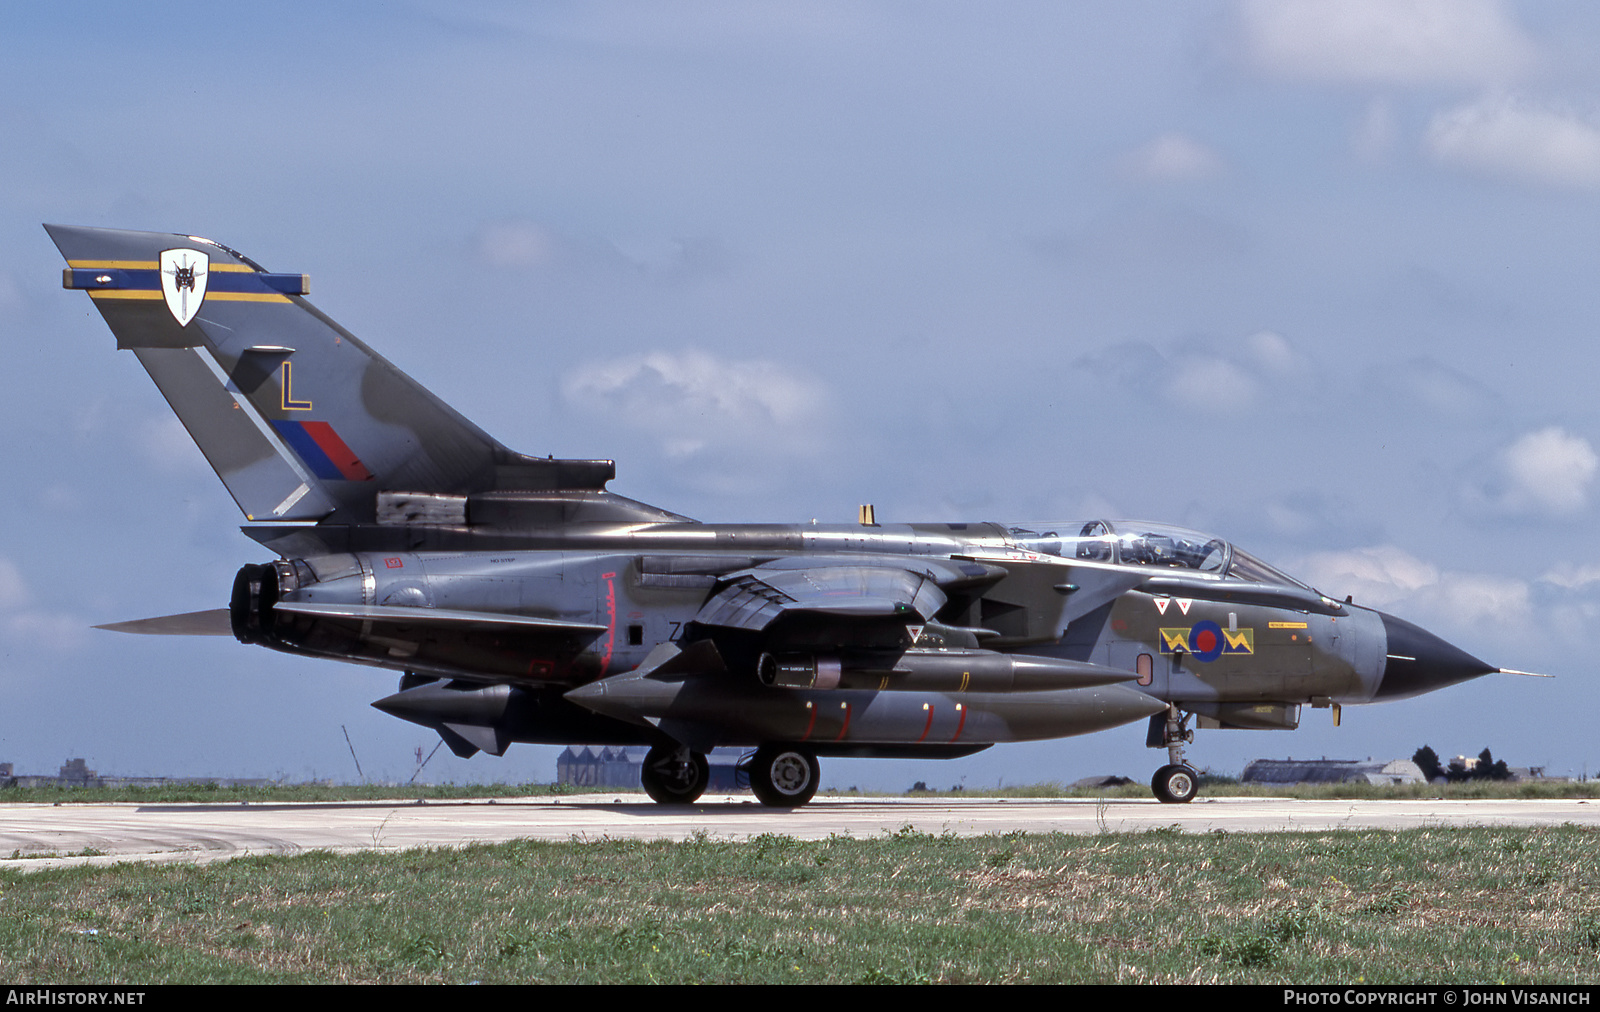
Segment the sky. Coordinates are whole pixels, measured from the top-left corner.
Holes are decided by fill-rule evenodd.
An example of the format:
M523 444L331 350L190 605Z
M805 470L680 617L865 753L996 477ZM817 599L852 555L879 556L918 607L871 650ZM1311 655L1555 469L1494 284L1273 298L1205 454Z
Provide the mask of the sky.
M1588 3L1439 0L1138 3L413 3L19 6L0 35L0 341L8 368L0 474L0 761L44 773L79 755L101 773L359 779L409 779L437 739L367 705L395 689L392 674L204 638L124 637L91 625L223 606L237 567L269 557L154 388L82 294L60 289L60 262L41 221L208 235L276 271L310 274L313 303L504 442L526 453L617 460L615 492L706 521L849 522L870 502L880 522L1140 517L1209 530L1322 589L1413 621L1493 664L1558 677L1495 675L1405 702L1305 712L1298 732L1198 731L1189 760L1234 774L1252 757L1408 757L1421 746L1576 775L1600 771L1588 650L1600 616L1600 419L1594 398L1600 294L1600 11ZM825 787L990 786L1114 773L1146 780L1165 755L1143 747L1143 723L1079 738L1006 747L951 762L825 761ZM419 780L551 780L558 747L514 746L504 758L434 755Z

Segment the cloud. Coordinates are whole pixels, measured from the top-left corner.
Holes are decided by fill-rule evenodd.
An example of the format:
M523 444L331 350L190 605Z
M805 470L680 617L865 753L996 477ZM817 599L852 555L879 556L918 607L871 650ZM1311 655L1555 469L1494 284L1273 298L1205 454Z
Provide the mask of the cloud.
M1208 413L1229 414L1245 411L1254 405L1259 389L1256 379L1236 362L1218 355L1201 353L1181 355L1171 360L1172 369L1164 384L1168 395L1171 399L1192 409Z
M610 243L621 255L637 268L647 272L662 273L677 267L686 258L686 246L682 241L656 236L614 238Z
M818 383L788 367L765 361L727 361L697 349L679 353L658 351L580 367L567 375L562 384L563 397L574 405L598 408L658 437L669 456L687 456L713 445L747 444L781 438L792 445L808 443L826 397Z
M1352 147L1359 158L1371 163L1380 163L1386 160L1396 144L1399 134L1399 129L1393 108L1387 100L1376 99L1371 102L1351 138Z
M1249 58L1262 69L1284 77L1345 83L1437 84L1498 84L1517 78L1536 62L1535 47L1496 0L1244 0L1239 7L1240 22Z
M1122 169L1131 177L1160 182L1175 182L1207 178L1220 174L1224 167L1223 159L1210 148L1184 135L1177 133L1167 133L1159 136L1121 158Z
M1600 581L1600 563L1581 564L1572 562L1562 562L1540 576L1540 580L1571 590L1585 588Z
M1233 506L1225 516L1231 516L1224 529L1267 529L1286 542L1301 545L1330 544L1357 544L1370 542L1382 534L1382 527L1346 495L1350 490L1321 480L1321 476L1310 486L1281 489L1253 502L1247 501Z
M1308 364L1287 339L1273 331L1260 331L1246 338L1243 343L1243 349L1248 359L1261 371L1277 375L1289 375L1304 371Z
M1588 441L1555 426L1524 435L1501 453L1500 462L1509 485L1501 502L1513 510L1535 509L1555 513L1572 513L1587 507L1589 486L1593 482L1600 459Z
M52 650L73 649L82 645L90 624L80 616L46 611L31 607L33 596L19 567L9 559L0 556L0 639L8 643L29 642L44 646Z
M1526 581L1489 574L1443 570L1390 544L1343 551L1314 553L1297 566L1297 572L1323 592L1340 600L1349 594L1357 604L1403 614L1414 621L1437 622L1447 628L1468 628L1480 623L1505 624L1528 623L1532 617L1531 588Z
M1313 553L1295 568L1305 581L1334 597L1354 596L1359 603L1369 606L1383 608L1414 594L1421 589L1439 583L1440 573L1437 568L1394 546L1377 546L1344 551Z
M715 238L653 235L626 235L610 238L565 234L525 219L490 222L480 227L470 239L470 253L477 262L496 268L529 272L554 270L638 275L667 280L696 277L725 268L730 258L725 245Z
M2 628L10 637L44 646L52 650L74 650L84 645L90 629L89 623L81 616L62 613L30 610L5 617Z
M1363 372L1362 383L1375 394L1379 402L1392 409L1415 406L1436 414L1460 420L1483 417L1498 409L1499 395L1492 389L1455 368L1424 355L1401 362L1386 362L1372 366Z
M1492 176L1549 186L1583 189L1600 188L1600 128L1584 117L1543 107L1526 100L1508 96L1494 96L1438 114L1429 125L1424 142L1431 155L1440 163Z
M609 247L622 257L633 269L647 276L662 279L695 277L720 270L729 263L729 253L721 242L713 238L673 238L657 236L629 236L610 239Z
M0 612L19 608L29 600L29 591L19 568L8 559L0 557Z
M1286 378L1307 373L1310 365L1286 338L1271 331L1262 331L1244 338L1227 341L1192 341L1165 352L1145 342L1129 342L1110 346L1074 361L1074 367L1102 376L1113 376L1121 386L1160 390L1169 401L1199 413L1217 415L1236 415L1253 409L1266 392L1275 388Z
M1430 614L1458 628L1492 623L1525 624L1531 622L1532 612L1529 584L1523 580L1478 573L1446 572L1437 583L1425 588L1418 596L1418 605Z
M474 252L481 261L493 267L528 269L546 266L552 261L557 242L550 233L539 225L525 221L508 221L488 224L480 229L474 240Z

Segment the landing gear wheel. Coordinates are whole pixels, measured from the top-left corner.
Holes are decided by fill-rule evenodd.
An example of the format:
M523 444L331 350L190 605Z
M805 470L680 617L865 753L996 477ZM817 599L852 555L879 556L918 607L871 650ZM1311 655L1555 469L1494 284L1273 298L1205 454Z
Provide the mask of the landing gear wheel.
M1158 770L1152 779L1151 788L1158 800L1164 803L1186 803L1192 800L1198 792L1199 773L1187 765L1174 764L1165 766Z
M749 766L750 786L760 802L768 807L799 807L810 801L817 791L820 780L820 765L815 756L808 751L789 747L765 745L758 748Z
M650 798L659 804L690 804L704 793L709 780L709 763L703 754L687 750L654 746L647 752L641 768L641 783Z

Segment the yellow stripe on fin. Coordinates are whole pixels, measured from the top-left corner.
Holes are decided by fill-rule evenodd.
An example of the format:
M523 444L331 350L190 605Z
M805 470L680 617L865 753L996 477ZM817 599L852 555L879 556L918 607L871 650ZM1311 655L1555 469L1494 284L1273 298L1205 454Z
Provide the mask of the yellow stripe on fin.
M289 303L290 299L286 295L275 293L240 293L207 291L206 296L206 301L237 301L283 303Z

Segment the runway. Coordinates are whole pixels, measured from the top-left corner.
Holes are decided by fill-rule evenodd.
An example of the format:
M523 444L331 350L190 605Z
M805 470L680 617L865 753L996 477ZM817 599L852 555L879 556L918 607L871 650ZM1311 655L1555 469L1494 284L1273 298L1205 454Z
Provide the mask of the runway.
M931 834L985 835L1010 832L1123 833L1170 827L1193 833L1483 826L1600 826L1600 800L1468 800L1314 801L1261 798L1201 798L1188 805L1163 805L1153 800L820 798L800 810L762 808L747 796L709 796L693 806L657 806L631 795L598 794L518 799L284 804L9 804L0 807L0 867L28 871L74 865L103 865L126 861L206 862L250 855L399 850L499 842L521 838L561 841L633 838L681 840L702 832L714 838L737 840L770 833L815 840L834 834L867 837L910 829Z

